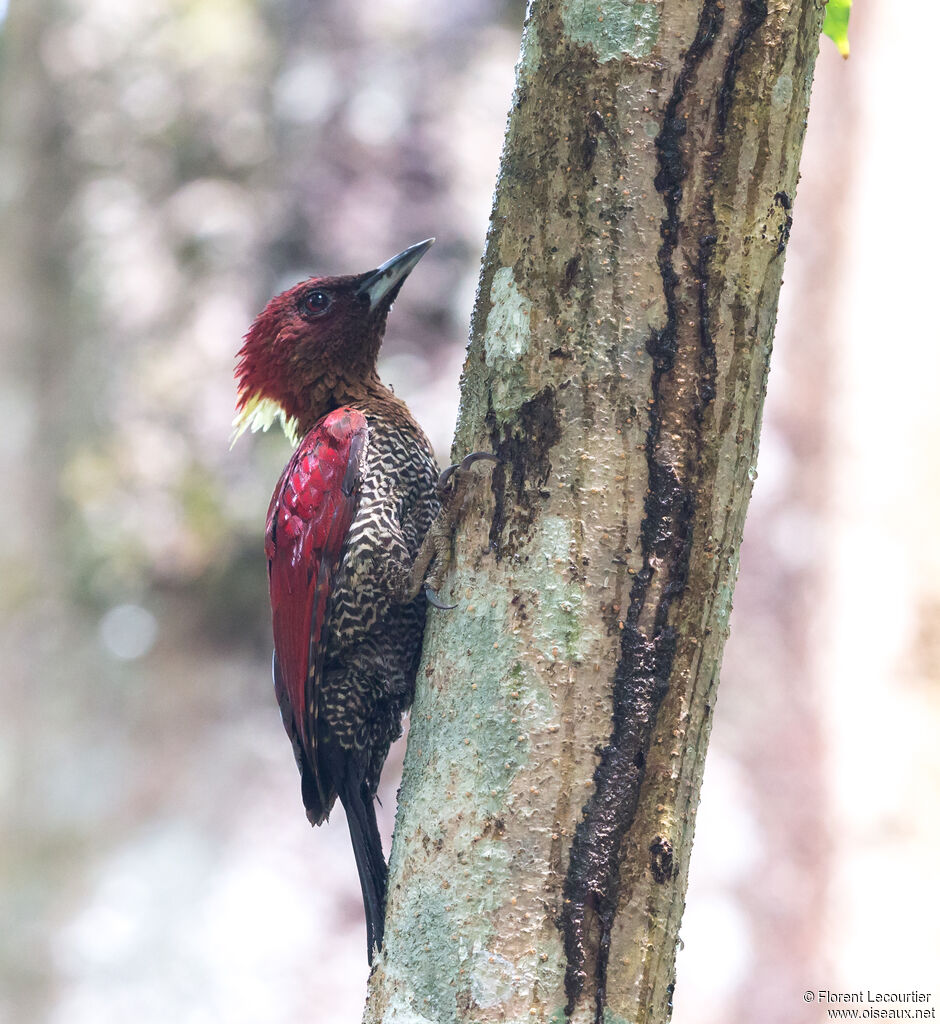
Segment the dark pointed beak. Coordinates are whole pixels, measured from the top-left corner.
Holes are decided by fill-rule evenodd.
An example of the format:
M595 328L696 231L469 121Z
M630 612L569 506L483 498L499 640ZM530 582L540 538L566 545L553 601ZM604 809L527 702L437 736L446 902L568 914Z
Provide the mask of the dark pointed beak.
M360 284L357 293L360 298L367 299L372 310L376 309L383 300L393 301L405 279L436 239L430 238L407 248L367 274Z

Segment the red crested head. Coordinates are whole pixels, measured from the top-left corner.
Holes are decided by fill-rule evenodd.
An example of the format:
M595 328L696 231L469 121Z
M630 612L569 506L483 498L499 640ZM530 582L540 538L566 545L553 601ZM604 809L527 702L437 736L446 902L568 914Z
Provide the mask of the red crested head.
M298 427L304 428L329 409L331 399L342 391L355 391L356 385L374 379L376 363L388 313L405 279L433 242L431 238L408 248L374 270L356 276L309 278L272 299L253 323L238 354L236 370L238 393L235 438L246 429L265 429L279 416L289 436L296 436Z

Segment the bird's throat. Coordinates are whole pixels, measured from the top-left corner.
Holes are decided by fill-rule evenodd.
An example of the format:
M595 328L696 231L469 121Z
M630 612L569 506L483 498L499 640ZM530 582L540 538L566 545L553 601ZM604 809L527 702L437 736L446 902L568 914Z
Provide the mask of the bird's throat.
M321 378L305 392L301 408L306 407L305 411L291 412L278 400L255 393L248 395L233 420L232 445L246 431L267 431L274 423L279 422L290 444L295 447L321 417L341 406L349 406L366 414L420 432L407 407L375 374L366 378L352 381L338 377L328 381Z

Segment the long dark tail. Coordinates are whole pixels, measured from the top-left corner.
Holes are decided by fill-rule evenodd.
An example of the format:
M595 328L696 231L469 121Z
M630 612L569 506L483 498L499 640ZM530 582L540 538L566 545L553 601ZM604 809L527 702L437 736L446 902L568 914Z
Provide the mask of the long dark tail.
M387 870L377 825L373 799L364 786L353 781L339 788L338 794L345 810L361 885L367 926L368 960L372 965L374 950L381 950L384 934L384 921L387 880Z

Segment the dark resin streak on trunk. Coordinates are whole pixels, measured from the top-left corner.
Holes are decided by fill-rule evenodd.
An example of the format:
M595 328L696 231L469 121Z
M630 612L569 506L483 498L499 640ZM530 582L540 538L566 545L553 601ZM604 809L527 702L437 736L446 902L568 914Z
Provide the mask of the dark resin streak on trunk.
M689 200L687 220L679 218L688 166L683 144L688 118L680 111L701 64L724 26L724 4L710 0L701 9L695 39L689 47L663 115L662 127L656 139L658 170L654 184L665 203L658 260L667 312L665 326L652 332L647 344L653 363L646 451L649 484L641 530L643 566L634 579L613 681L612 733L594 773L594 790L573 838L559 919L566 956L566 1015L571 1016L585 986L590 945L594 947L595 1022L603 1024L611 932L620 897L619 882L623 841L635 817L657 713L668 690L676 646L676 634L668 622L670 606L686 589L692 543L697 477L702 453L704 413L715 394L717 367L711 328L709 267L717 243L713 194L739 64L748 41L766 16L765 0L744 0L742 20L729 47L709 133L713 141L698 204ZM697 388L681 409L688 445L681 457L668 462L661 449L664 408L677 409L683 400L670 384L677 353L680 279L674 265L680 230L691 239L696 257L685 290L698 314ZM663 881L672 868L672 848L659 836L650 847L654 876ZM649 635L639 623L650 599L654 558L662 581Z
M551 472L551 464L548 453L558 442L561 436L554 388L546 387L520 407L515 422L509 426L500 424L491 408L486 423L491 449L499 459L492 472L491 487L494 498L494 510L489 533L490 550L495 553L497 561L515 552L526 540L537 517L541 496ZM507 537L503 536L509 512L513 515L512 529Z

